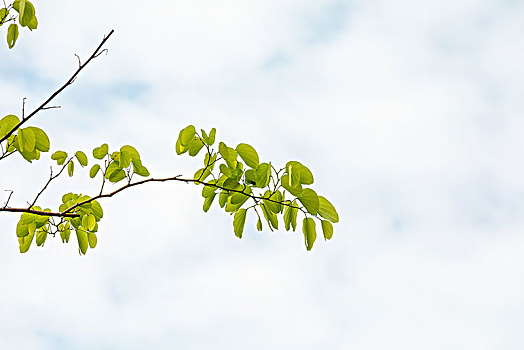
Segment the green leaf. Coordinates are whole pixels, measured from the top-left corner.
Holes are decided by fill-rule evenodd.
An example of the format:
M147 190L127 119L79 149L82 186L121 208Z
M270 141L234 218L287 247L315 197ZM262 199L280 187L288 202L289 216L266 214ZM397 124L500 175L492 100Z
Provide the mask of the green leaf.
M237 156L238 154L236 150L227 146L222 142L220 142L219 145L219 152L230 168L236 168L237 162Z
M26 151L31 152L34 150L36 143L36 138L34 133L32 129L27 128L23 128L25 129L19 129L17 134L18 138L18 142L20 149L21 153L22 152Z
M205 145L199 137L194 137L189 147L189 155L192 156L196 156L202 148Z
M264 216L268 222L269 226L272 231L272 227L276 229L278 229L278 218L276 214L268 209L264 204L260 204L260 206L262 209Z
M275 201L280 202L282 199L282 195L279 191L273 192L269 190L267 190L264 194L263 198L264 197L263 201L266 207L270 210L275 213L279 213L282 209L282 205L279 203L272 202Z
M77 151L75 154L75 156L82 167L87 166L88 164L88 159L84 152L81 151Z
M289 180L291 186L296 187L294 182L297 178L301 184L313 184L314 180L311 171L307 167L296 161L291 161L286 164L286 169L287 173L292 175Z
M325 219L326 219L334 223L336 223L339 221L339 217L337 212L332 204L325 198L321 196L318 196L319 200L319 205L318 214Z
M18 238L19 244L20 253L26 253L29 249L35 235L34 232L24 237L20 237Z
M256 172L252 169L248 169L250 170L246 170L245 175L245 179L247 184L252 185L256 185Z
M209 138L206 132L202 129L201 130L202 138L204 142L204 143L209 144Z
M245 209L240 209L235 213L233 223L234 231L235 235L239 238L242 238L242 234L244 229L246 218L246 214L247 210Z
M333 232L333 228L332 223L326 220L322 220L321 222L323 233L325 240L329 240L332 238Z
M100 169L100 165L96 164L94 165L93 165L90 171L90 178L94 178L97 174Z
M65 161L67 157L67 153L62 151L57 151L52 154L51 159L56 160L58 165L62 165Z
M125 145L120 148L120 153L125 152L130 156L132 160L140 160L140 156L137 150L132 146L128 145Z
M194 125L190 125L180 131L179 137L180 145L183 147L189 147L195 135L196 131Z
M284 211L283 218L285 226L286 231L289 231L291 227L291 215L292 209L291 207L286 205ZM292 202L288 201L286 203L291 205L291 203Z
M216 195L216 193L212 193L211 195L205 198L203 206L203 211L206 212L209 210L212 203Z
M33 222L29 222L26 224L25 225L21 219L17 224L16 231L17 237L24 237L30 234L29 230L28 229L29 224ZM35 224L35 228L36 230L36 226Z
M290 181L289 180L289 176L290 175L286 174L282 176L281 181L282 186L290 193L293 195L297 197L301 195L302 193L302 187L300 184L300 183L295 187L289 185Z
M205 199L206 198L215 192L217 188L213 186L204 186L202 190L202 195ZM208 183L212 184L216 183L216 180L213 180Z
M93 214L97 220L98 222L103 216L103 210L99 203L95 200L89 203L91 203L91 210Z
M36 236L36 242L37 246L43 246L44 242L45 243L48 233L46 229L45 228L41 228L43 229L38 230Z
M262 231L263 227L262 226L262 222L259 216L257 223L257 229L258 231Z
M4 22L4 21L7 17L9 13L9 10L7 8L3 8L1 9L0 10L0 27Z
M19 4L20 2L19 9L20 7L19 16L19 21L22 26L27 26L31 23L32 19L35 17L35 10L33 6L29 1L21 0L20 0Z
M193 178L196 180L200 181L204 181L211 173L210 169L208 168L201 168L195 173ZM198 184L197 182L196 184Z
M6 116L0 120L0 137L3 137L9 133L15 126L19 124L20 121L19 118L14 115L8 115Z
M305 242L305 244L308 251L311 250L316 239L316 226L314 221L313 218L304 218L303 223L303 228L302 226Z
M260 188L264 188L265 187L269 184L271 172L271 168L270 164L266 163L262 163L256 168L255 172L256 180L256 186Z
M41 129L36 127L28 127L24 129L28 129L32 131L35 137L35 148L41 152L45 152L49 151L50 146L50 142L48 137L45 132Z
M68 174L71 178L73 176L74 172L74 162L72 161L71 160L68 164L67 169L68 167Z
M80 252L85 255L88 248L88 239L87 232L84 230L79 228L76 231L77 238Z
M70 234L71 232L69 228L66 229L62 230L61 229L60 234L61 238L63 243L68 243L68 242L70 238Z
M132 161L134 174L135 173L140 176L145 177L149 176L150 174L148 170L144 165L143 167L141 160L139 159L133 159Z
M248 196L250 195L252 191L250 187L248 186L246 186L243 190L242 188L242 193L235 192L231 197L231 203L234 204L242 204L247 201L250 197Z
M94 215L90 214L86 215L85 214L82 218L82 225L85 229L89 231L93 230L96 224L96 220Z
M229 195L228 191L221 191L219 197L219 204L221 208L225 208L224 207L228 201Z
M315 215L318 213L319 207L319 198L314 190L310 189L304 189L301 194L298 198L300 201L311 215Z
M110 175L114 172L118 170L120 170L120 168L117 162L114 162L110 163L106 170L105 175L106 178L109 179Z
M18 37L19 33L18 29L18 25L13 23L8 27L7 40L8 45L9 49L12 49L14 46Z
M189 146L182 146L180 142L180 139L178 139L175 147L177 155L180 155L188 151L189 150Z
M291 215L290 219L293 230L294 232L296 229L297 223L298 205L295 200L294 202L292 203L293 207L291 210Z
M105 157L108 153L108 145L104 143L104 144L99 147L97 147L94 149L93 150L93 157L97 159L101 159Z
M126 173L121 169L117 169L117 170L111 173L108 179L109 179L110 182L115 183L116 183L126 178Z
M258 168L259 162L259 157L257 153L253 147L247 144L243 143L240 143L236 148L236 150L240 156L248 166L254 169Z
M132 159L131 155L127 152L125 151L121 151L119 154L119 160L118 158L119 167L123 169L126 168L128 168L131 164Z
M88 242L91 249L95 248L97 244L97 237L95 233L90 232L86 235L88 235Z
M37 16L33 16L29 23L27 24L29 25L27 25L30 30L34 30L37 29L38 25L38 21L36 17Z
M209 140L208 144L211 145L213 145L215 141L216 131L215 127L214 129L213 127L209 134Z

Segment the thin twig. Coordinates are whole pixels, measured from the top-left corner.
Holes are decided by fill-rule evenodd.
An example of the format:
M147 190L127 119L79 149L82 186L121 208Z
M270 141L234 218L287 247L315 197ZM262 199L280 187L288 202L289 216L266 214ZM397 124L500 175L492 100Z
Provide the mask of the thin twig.
M5 135L0 139L0 143L4 141L27 121L44 108L58 95L67 87L73 83L80 72L90 63L92 59L96 58L100 53L102 47L114 32L112 29L109 34L105 36L99 45L86 62L80 65L78 68L68 81L57 90L45 101L25 118L22 120L15 126Z

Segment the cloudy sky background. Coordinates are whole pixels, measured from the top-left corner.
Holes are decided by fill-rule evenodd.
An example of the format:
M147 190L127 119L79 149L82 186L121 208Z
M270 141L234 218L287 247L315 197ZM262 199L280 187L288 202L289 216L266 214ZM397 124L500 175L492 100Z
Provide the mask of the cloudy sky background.
M151 4L116 1L63 2L35 2L40 25L32 34L23 29L14 51L0 44L0 112L20 114L22 97L28 97L26 109L34 108L69 77L78 65L74 53L85 59L112 28L116 32L106 45L110 52L93 62L70 88L55 101L63 108L41 113L32 123L48 131L54 149L88 151L106 141L115 149L126 143L137 147L154 177L194 173L202 160L175 156L174 145L178 131L190 123L207 130L216 126L218 139L232 145L247 141L257 149L262 160L282 164L294 158L309 166L315 175L315 190L335 203L341 218L331 242L318 239L312 252L305 252L302 233L255 231L255 219L249 216L244 239L233 237L231 217L215 207L203 214L200 188L178 183L144 185L102 202L105 211L96 248L79 258L75 240L64 246L57 237L21 256L14 231L19 215L7 214L0 217L0 349L142 349L146 348L271 349L521 349L524 342L524 214L524 98L524 3L519 1L297 1L157 1ZM9 204L21 206L35 195L48 177L50 161L46 156L33 166L15 156L3 161L0 176L1 203L8 197L4 189L16 190ZM64 178L43 195L40 205L56 208L63 192L96 192L85 168L74 179Z

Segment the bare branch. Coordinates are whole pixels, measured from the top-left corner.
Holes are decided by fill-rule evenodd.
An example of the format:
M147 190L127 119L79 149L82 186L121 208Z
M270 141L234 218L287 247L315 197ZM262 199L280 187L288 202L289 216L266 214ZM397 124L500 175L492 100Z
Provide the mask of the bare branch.
M75 72L68 81L57 90L44 102L24 119L23 119L11 130L4 136L0 139L0 143L4 141L18 129L27 121L40 111L47 107L48 104L67 87L72 84L80 72L95 58L99 56L102 51L103 53L102 47L114 32L112 29L109 34L105 36L99 45L85 63L81 64Z

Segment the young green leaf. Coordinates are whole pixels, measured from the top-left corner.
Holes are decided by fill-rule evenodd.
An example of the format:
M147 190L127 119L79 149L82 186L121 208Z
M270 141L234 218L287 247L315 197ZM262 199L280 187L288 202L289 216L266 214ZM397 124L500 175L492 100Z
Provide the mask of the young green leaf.
M48 152L50 147L50 142L48 137L45 132L41 129L36 127L28 127L24 129L28 129L32 131L35 137L35 148L40 151L43 152Z
M71 160L68 164L67 169L68 167L68 173L69 177L72 177L74 173L74 162L72 161Z
M14 115L8 115L6 116L0 120L0 137L4 137L6 135L20 122L19 118Z
M192 142L196 132L194 125L190 125L180 131L179 137L180 145L184 147L189 147L191 143Z
M88 239L87 232L84 230L79 228L76 231L77 238L80 252L85 255L88 248Z
M257 153L253 147L247 144L243 143L240 143L236 148L236 150L240 156L248 166L254 169L258 168L259 162L259 157Z
M36 138L34 133L32 129L27 128L23 128L25 129L19 129L17 134L18 138L18 143L20 150L20 152L25 152L23 151L31 152L34 150L36 143Z
M18 29L18 25L13 23L8 27L7 40L8 45L9 49L12 49L14 46L18 37L19 33Z
M298 198L300 201L311 215L316 215L319 209L319 199L315 191L311 189L304 189L301 194Z
M77 159L80 165L83 167L88 165L88 159L84 152L80 151L77 151L75 154L75 156Z
M36 242L37 246L43 246L44 242L45 243L48 233L46 229L44 228L42 228L38 230L36 234Z
M280 202L282 198L282 195L280 191L273 192L269 190L267 190L264 194L263 198L264 197L263 201L266 207L270 210L275 213L279 213L282 209L282 205L280 203L276 203L276 202Z
M268 185L270 180L271 170L270 164L266 163L262 163L256 168L255 172L256 178L256 186L260 188L264 188Z
M206 212L208 211L216 195L216 194L214 191L210 196L206 197L203 206L203 211Z
M194 137L189 147L189 155L192 156L196 156L202 148L204 145L200 138L196 137Z
M322 217L334 223L336 223L339 221L339 217L337 212L332 204L325 198L321 196L318 196L319 200L319 205L318 214Z
M140 156L137 150L132 146L129 145L125 145L121 147L120 152L126 152L131 159L132 160L140 160Z
M90 232L87 234L88 238L89 247L93 249L94 248L96 247L97 243L97 237L95 233Z
M62 165L65 161L67 157L67 153L62 151L57 151L52 154L51 159L56 160L58 165Z
M221 191L219 197L219 204L221 208L225 208L224 207L226 204L229 196L228 191Z
M216 129L214 128L213 127L209 134L209 141L208 143L210 146L214 144L215 140L216 133Z
M305 242L305 244L308 251L311 250L316 239L316 226L313 218L304 218L303 223L303 228L302 226Z
M119 167L123 169L128 168L131 164L132 159L131 154L124 150L125 151L120 151L119 155L118 164L119 162Z
M329 240L332 238L333 232L333 228L332 223L326 220L322 220L321 222L323 233L325 240Z
M104 144L99 147L97 147L94 149L93 150L93 157L97 159L103 159L108 153L108 145L104 143Z
M258 231L262 231L263 227L262 226L262 222L259 216L257 223L257 229Z
M99 203L95 200L94 200L90 202L91 204L91 211L95 217L98 222L103 216L103 210Z
M20 253L26 253L29 249L35 235L34 232L24 237L20 237L18 238L19 244Z
M110 182L115 183L116 183L126 178L126 173L121 169L117 169L117 170L111 173L108 179L109 179Z
M96 220L94 215L90 214L86 215L85 214L82 218L82 226L89 231L93 230L96 224Z
M96 164L94 165L93 165L90 171L90 178L94 178L97 174L100 169L100 165Z
M284 210L283 217L284 222L286 231L289 231L291 227L291 217L292 207L287 205L286 205ZM291 201L286 201L287 204L291 205Z
M133 159L132 161L134 174L135 173L143 177L146 177L150 175L149 171L148 170L145 166L143 166L140 159Z
M235 235L239 238L242 238L242 234L244 229L246 218L246 214L247 210L245 209L240 209L235 213L233 222L234 230Z
M264 204L260 204L260 206L264 215L269 225L271 230L272 230L272 228L278 229L278 218L276 214L267 208Z
M300 184L313 184L314 180L313 176L310 170L305 166L299 162L295 161L291 161L286 164L286 172L287 170L288 174L292 174L295 173L296 179L299 179ZM288 180L294 183L295 179L291 178Z

